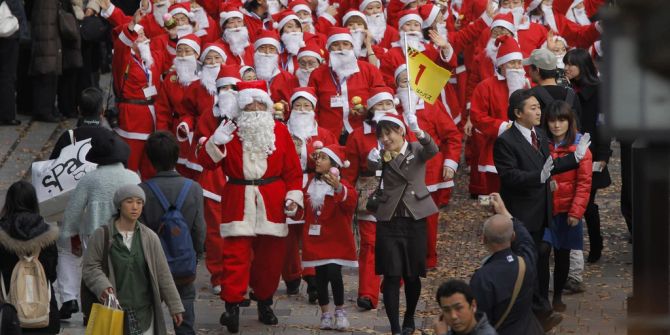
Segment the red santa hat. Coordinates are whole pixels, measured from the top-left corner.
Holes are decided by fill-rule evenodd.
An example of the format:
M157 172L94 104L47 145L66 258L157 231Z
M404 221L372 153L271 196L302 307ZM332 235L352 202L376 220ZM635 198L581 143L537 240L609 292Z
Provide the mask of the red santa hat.
M514 35L516 35L516 27L514 23L514 17L512 13L508 13L504 14L499 14L495 15L493 22L491 24L490 28L491 30L497 27L502 27L506 29L512 33Z
M267 83L262 80L255 80L253 81L241 81L237 83L238 92L238 107L241 109L254 102L254 101L259 102L266 104L267 111L273 111L273 102L270 96L267 91Z
M333 27L328 28L328 37L326 45L326 48L329 48L332 43L338 41L347 41L353 45L353 39L350 33L349 29L341 27Z
M318 44L314 43L307 43L307 45L299 50L297 57L299 59L305 56L309 56L317 58L319 62L323 62L325 54L325 52Z
M423 20L422 28L427 28L431 26L435 21L437 17L441 10L441 8L432 4L427 4L419 7L419 13Z
M177 43L176 44L177 48L180 45L186 45L190 47L194 50L197 55L200 55L201 48L200 43L201 45L201 41L200 39L197 35L193 34L188 34L179 39Z
M495 66L498 67L504 64L513 60L523 60L523 56L519 45L517 41L512 37L507 35L502 35L497 38L495 44L498 48L496 57Z
M420 24L423 24L423 20L421 16L417 10L415 9L411 9L409 10L405 10L400 12L399 15L398 25L398 29L401 30L401 27L406 23L410 21L416 21Z
M342 26L346 26L348 20L352 18L353 17L358 17L362 19L366 26L367 27L368 25L367 16L361 12L353 9L350 9L350 10L346 12L342 19Z
M305 11L309 13L309 14L313 14L311 8L307 2L308 1L302 0L295 0L297 1L292 1L290 4L290 8L293 12L297 13L300 11Z
M369 5L373 3L378 2L383 5L382 1L380 0L364 0L360 3L359 7L359 11L364 12L365 10Z
M193 15L192 15L190 6L190 2L187 2L183 3L176 3L170 6L167 13L174 17L175 15L179 14L183 14L189 18L189 20L193 20Z
M348 168L350 165L350 161L346 160L345 149L343 146L336 144L332 144L320 149L319 152L323 153L330 157L338 166L340 168Z
M398 102L394 95L394 93L392 89L388 87L375 87L370 90L370 96L367 100L366 104L368 109L372 109L374 105L382 101L389 100L393 101L394 105L397 105Z
M527 12L530 12L535 9L539 6L541 5L543 0L526 0L524 1L527 9Z
M280 48L280 39L277 31L271 30L260 30L256 36L256 39L254 43L254 49L258 49L261 45L271 45L275 47L279 52Z
M380 117L377 121L377 127L378 127L384 122L389 122L399 126L404 130L406 130L405 125L400 115L390 114L384 114L384 115Z
M222 5L220 8L220 25L223 26L228 19L232 18L236 18L243 19L244 17L243 13L239 10L239 6L234 3L222 3Z
M313 87L299 87L294 89L293 93L290 99L290 104L292 105L296 99L301 98L301 97L307 99L311 104L312 102L313 107L316 107L317 102L317 98L315 90Z
M129 25L126 25L121 31L118 36L119 40L127 46L131 48L135 41L139 36L137 32L144 29L141 25L137 24L135 24L133 31L129 30Z
M241 79L248 70L253 70L255 73L255 69L253 67L244 65L239 70L240 79Z
M407 70L407 65L403 63L404 64L399 65L394 72L394 80L397 81L399 75L406 72Z
M280 12L273 15L272 16L273 22L274 20L273 26L277 31L281 31L286 24L292 20L297 20L295 21L300 22L299 18L293 10L287 9L286 10L280 11Z
M237 85L241 81L238 69L238 66L234 65L221 65L216 81L216 86L217 88L228 85Z
M227 57L227 56L224 50L224 46L221 42L217 41L218 42L209 43L205 45L205 49L203 51L200 55L200 61L203 62L210 51L213 51L217 53L223 58L224 62L226 61Z

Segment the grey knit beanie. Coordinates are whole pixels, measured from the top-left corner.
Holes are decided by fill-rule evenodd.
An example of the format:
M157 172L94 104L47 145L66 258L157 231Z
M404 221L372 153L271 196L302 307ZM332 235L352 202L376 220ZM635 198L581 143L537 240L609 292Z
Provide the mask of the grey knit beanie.
M146 198L143 189L139 186L135 184L127 184L120 187L115 193L113 199L113 203L116 209L119 209L121 204L125 199L133 197L141 198L146 203Z

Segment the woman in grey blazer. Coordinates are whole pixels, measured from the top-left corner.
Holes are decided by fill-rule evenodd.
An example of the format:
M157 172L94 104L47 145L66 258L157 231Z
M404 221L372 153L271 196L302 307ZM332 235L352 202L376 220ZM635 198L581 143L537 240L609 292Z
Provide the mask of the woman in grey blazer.
M391 115L383 116L377 123L376 135L383 148L381 152L375 149L368 156L368 167L372 170L382 169L381 193L377 197L379 205L375 213L377 220L375 256L375 265L376 273L384 276L383 297L387 316L391 325L392 334L412 334L415 328L414 314L421 291L421 282L419 277L425 277L426 241L426 217L438 211L425 184L425 163L436 154L439 149L430 136L419 128L416 116L412 114L406 114L405 119L409 127L419 141L410 143L407 139L405 125L399 117ZM399 294L401 278L404 282L407 307L401 329L399 321Z

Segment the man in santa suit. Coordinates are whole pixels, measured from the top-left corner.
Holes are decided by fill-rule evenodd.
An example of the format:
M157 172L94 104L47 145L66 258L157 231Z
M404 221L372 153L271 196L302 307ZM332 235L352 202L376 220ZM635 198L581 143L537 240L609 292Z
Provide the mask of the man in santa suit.
M245 24L244 15L233 3L226 4L220 15L220 20L223 32L222 40L225 47L224 49L227 56L226 64L234 65L246 65L253 66L253 57L254 49L250 42L250 31Z
M297 81L293 75L279 67L279 54L280 46L279 37L276 31L262 30L256 37L254 44L255 51L254 56L254 66L257 78L266 82L268 90L273 101L281 102L284 106L284 121L288 118L290 109L288 103L294 88L297 87Z
M315 119L316 95L313 88L307 87L295 88L291 97L291 114L287 123L288 129L292 137L300 162L303 173L303 188L307 187L307 182L314 172L314 161L312 156L315 151L325 146L337 143L337 138L326 129L319 127ZM301 277L307 282L308 286L307 290L309 303L314 303L317 297L314 267L302 269L299 249L302 235L304 221L298 221L286 218L289 225L289 234L287 238L287 253L282 276L287 285L287 294L297 294Z
M358 7L359 11L364 13L366 17L368 33L372 35L372 43L386 50L391 48L391 43L399 39L399 35L397 29L388 25L386 20L386 16L384 12L384 8L381 0L363 0Z
M378 187L381 170L376 174L369 171L367 167L367 156L372 149L380 147L375 134L376 120L387 114L397 114L395 107L397 103L392 89L385 87L376 87L371 89L365 106L360 106L366 116L362 126L356 128L348 138L346 144L346 158L350 163L350 168L342 170L342 178L354 186L360 195L356 215L360 238L359 259L359 276L357 305L364 310L374 309L378 304L381 278L375 274L375 261L376 219L373 214L365 209L365 202L370 194Z
M453 179L457 170L460 159L462 135L447 113L441 101L437 100L432 105L420 99L412 89L408 86L406 65L402 65L395 71L396 85L396 97L400 100L403 115L415 114L420 128L429 133L440 149L439 153L427 162L426 169L425 183L435 203L445 206L448 204L448 195L442 196L443 190L448 190L454 186ZM427 218L427 250L426 267L433 270L437 265L437 252L438 212Z
M279 60L281 69L282 69L293 75L298 67L298 61L297 56L301 48L306 46L307 43L314 43L318 45L325 45L325 39L321 42L319 36L308 32L304 32L298 17L292 10L284 10L273 16L275 20L275 26L281 37L281 51Z
M496 62L496 75L478 83L473 93L470 117L474 127L474 131L482 135L482 140L480 144L477 170L484 174L481 187L478 194L488 194L500 191L500 182L493 160L493 146L497 137L505 131L510 125L507 112L509 95L516 90L529 86L522 63L523 57L519 45L511 36L504 35L495 40L498 47Z
M346 143L346 137L356 128L361 126L365 117L352 110L351 98L360 97L362 101L368 98L370 88L385 86L380 71L371 64L356 59L353 48L353 38L347 28L332 27L329 31L327 45L329 56L328 64L323 64L311 73L308 86L315 88L318 98L317 119L321 125L340 138L340 143Z
M306 87L309 81L312 72L322 64L324 60L325 50L313 43L308 43L305 47L301 48L297 56L298 62L298 67L294 73L300 87Z
M156 115L154 104L160 82L160 74L166 70L163 66L165 62L165 52L151 47L150 42L143 34L143 27L132 22L123 28L114 43L114 52L112 62L112 71L114 88L119 114L119 127L114 130L127 142L131 150L128 160L128 168L134 171L139 171L143 180L153 176L154 170L144 151L144 147L146 140L151 133L155 131L155 121Z
M581 25L568 20L564 15L553 8L553 0L526 0L527 6L527 11L531 22L535 22L544 25L547 29L552 31L565 38L571 46L582 48L587 48L597 40L599 39L602 29L600 22L595 22L588 25Z
M313 15L313 11L307 1L303 0L296 0L290 2L290 9L295 12L297 16L298 16L304 32L307 32L325 36L325 34L330 27L335 26L337 22L334 16L337 12L333 15L327 11L323 13L317 18Z
M373 45L372 35L368 30L367 17L361 12L354 10L349 10L343 17L343 26L349 29L353 39L354 53L359 60L365 61L379 68L379 60L375 53L383 54L386 52L383 48Z
M195 176L192 170L185 167L193 138L192 129L194 114L183 106L184 95L190 85L197 85L198 78L198 57L200 53L200 39L194 34L189 34L179 40L177 44L177 55L173 61L175 70L168 73L161 83L156 100L156 129L169 131L176 135L180 145L179 159L176 166L179 173L183 176L193 179Z
M265 89L267 85L262 81L238 82L238 106L242 110L235 123L231 121L223 121L199 151L204 168L221 168L229 178L223 192L221 207L227 209L222 214L220 232L224 239L222 289L221 296L225 303L226 311L221 315L220 323L233 333L239 332L239 304L243 302L248 285L252 288L258 301L258 317L263 324L273 325L279 323L271 307L284 262L284 253L287 234L286 214L294 215L299 207L303 207L302 176L299 161L292 139L285 125L273 119L272 110L273 103Z

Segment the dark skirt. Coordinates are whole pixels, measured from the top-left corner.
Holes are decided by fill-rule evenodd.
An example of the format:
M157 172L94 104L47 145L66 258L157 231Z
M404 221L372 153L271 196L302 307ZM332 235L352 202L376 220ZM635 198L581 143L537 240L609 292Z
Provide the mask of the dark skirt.
M402 217L398 218L394 217L389 222L378 222L376 226L375 267L376 274L385 276L426 277L426 264L427 246L426 219L415 220L411 218Z
M568 213L562 213L553 217L553 228L545 228L543 240L551 244L553 248L558 249L583 250L583 220L580 220L576 226L572 227L568 225Z

